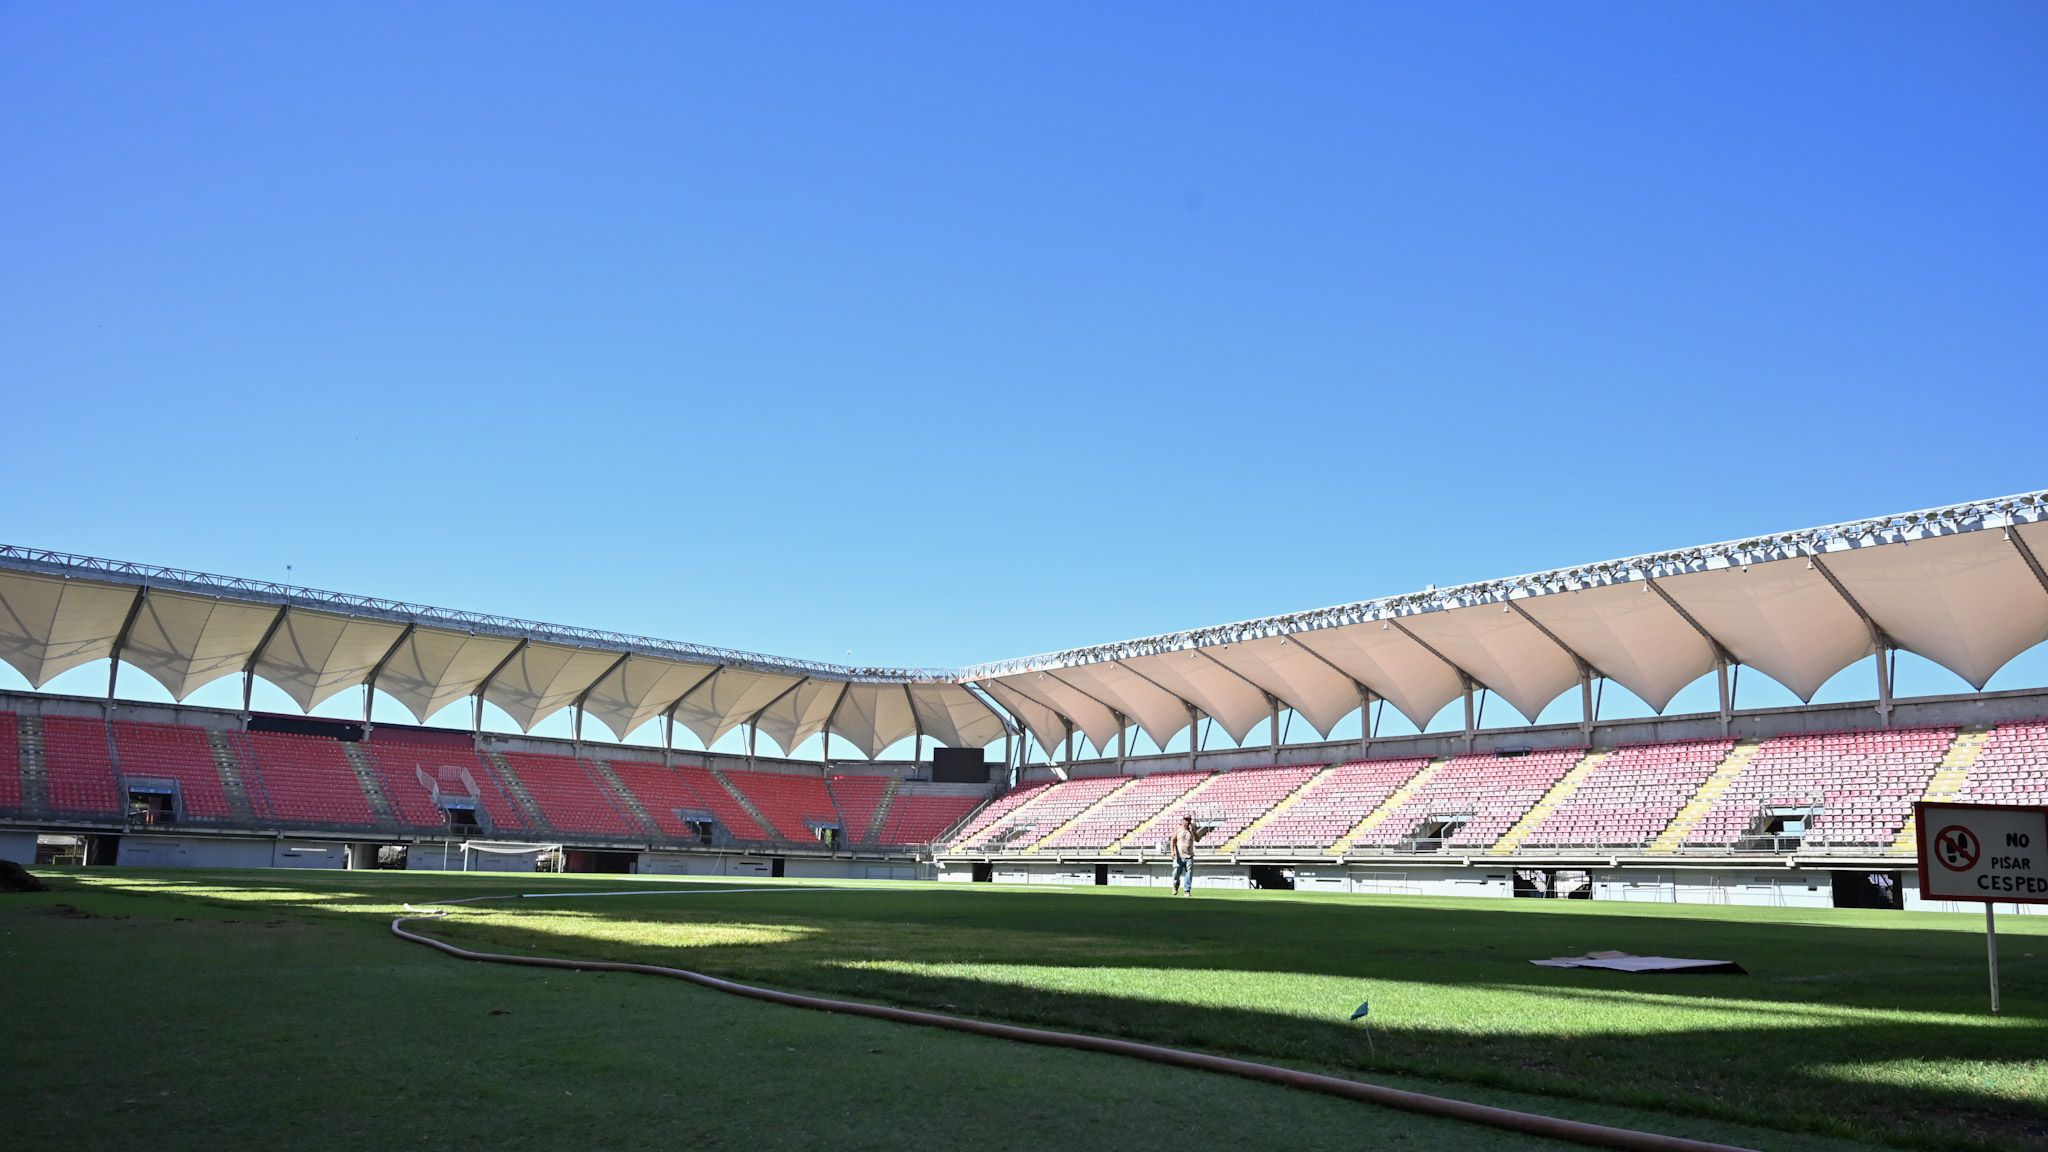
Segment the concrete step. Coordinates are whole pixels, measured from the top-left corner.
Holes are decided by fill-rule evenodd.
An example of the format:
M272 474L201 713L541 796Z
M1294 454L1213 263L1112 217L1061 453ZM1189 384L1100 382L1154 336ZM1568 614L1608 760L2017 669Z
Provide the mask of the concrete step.
M1055 828L1035 837L1025 852L1037 852L1042 844L1101 809L1113 799L1137 783L1137 778L1133 777L1115 788Z
M233 749L227 732L207 732L206 738L213 761L222 783L232 818L238 822L253 823L258 819L241 768L240 762Z
M553 831L553 826L544 816L523 783L512 769L509 763L501 754L491 750L483 750L482 754L496 773L508 794L529 822L529 827L537 831Z
M1355 825L1326 850L1330 855L1344 855L1357 837L1374 828L1389 817L1398 806L1403 803L1448 762L1449 757L1440 757L1431 760L1412 777L1393 792L1372 812L1367 814Z
M1294 791L1248 825L1229 841L1219 847L1218 852L1232 852L1256 832L1279 817L1290 808L1299 803L1308 792L1339 765L1331 765L1313 775Z
M381 823L396 827L398 820L393 805L383 789L373 767L369 762L367 750L359 743L343 743L345 757L363 790L373 813Z
M607 763L593 756L589 762L601 779L613 792L617 801L630 813L632 818L652 837L662 837L660 827L634 794L628 789Z
M1576 791L1588 776L1610 757L1610 752L1592 752L1585 755L1514 825L1501 838L1488 852L1495 854L1505 854L1513 852L1527 835Z
M1960 793L1990 734L1988 728L1979 727L1960 730L1930 780L1922 798L1926 802L1950 801ZM1891 852L1912 855L1918 851L1916 818L1909 813L1891 847Z
M1662 832L1652 839L1646 851L1650 853L1674 853L1683 844L1685 837L1752 760L1761 746L1758 741L1739 741Z

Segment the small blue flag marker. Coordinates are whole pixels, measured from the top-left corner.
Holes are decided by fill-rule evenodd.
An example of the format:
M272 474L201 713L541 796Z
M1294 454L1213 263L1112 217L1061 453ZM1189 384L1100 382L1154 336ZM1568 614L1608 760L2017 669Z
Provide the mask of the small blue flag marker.
M1350 1020L1357 1020L1368 1015L1369 1009L1369 1002L1362 1002L1356 1010L1351 1015Z

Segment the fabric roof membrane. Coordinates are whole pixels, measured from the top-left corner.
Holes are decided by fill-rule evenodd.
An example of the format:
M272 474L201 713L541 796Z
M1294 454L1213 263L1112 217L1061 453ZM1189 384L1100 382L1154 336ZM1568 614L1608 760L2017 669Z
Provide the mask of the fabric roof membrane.
M1290 638L1325 658L1394 706L1419 729L1424 729L1443 707L1463 694L1464 688L1456 670L1386 621L1373 621L1343 627L1295 634Z
M422 724L445 707L472 696L477 686L514 648L518 642L507 637L482 636L430 628L418 628L392 653L377 676L376 689L402 704Z
M792 754L798 745L823 729L827 719L848 685L840 681L806 680L781 696L760 713L756 724L787 754Z
M584 702L585 713L599 720L621 740L661 714L680 696L713 672L714 667L645 657L635 654L605 674L599 682L591 686Z
M1604 675L1630 690L1659 714L1682 688L1714 669L1713 645L1644 582L1632 581L1522 599L1515 602Z
M1271 709L1262 691L1211 658L1214 652L1186 650L1133 658L1123 662L1134 670L1191 703L1227 731L1235 742L1241 742L1254 726L1270 716Z
M843 736L870 758L878 756L882 750L914 732L915 724L911 706L903 684L854 683L850 685L838 707L832 722L834 736Z
M501 708L523 730L529 731L537 724L573 702L619 659L616 653L550 644L527 644L493 678L485 692L485 699Z
M1361 707L1356 682L1289 637L1265 637L1217 647L1210 655L1283 701L1325 738L1342 718Z
M705 683L690 692L676 709L675 718L697 736L704 746L709 747L803 678L799 675L767 673L745 668L727 666L721 669Z
M2017 549L2000 533L1978 532L1920 540L1880 549L1844 550L1825 554L1822 559L1856 601L1894 642L1951 670L1980 690L1997 670L2021 652L2048 639L2048 595ZM2048 536L2048 529L2026 525L2020 532L2036 531Z
M17 670L37 689L67 670L107 657L135 599L136 588L22 573L0 573L0 658Z
M1141 727L1156 744L1163 747L1172 736L1189 725L1186 707L1179 698L1115 662L1099 662L1061 669L1056 676L1071 687L1101 701Z
M1074 723L1078 733L1088 739L1100 753L1105 753L1113 744L1120 729L1114 714L1107 705L1066 684L1057 672L1032 672L1002 679L1006 682L1015 680L1019 691L1054 708Z
M999 705L1017 719L1035 737L1046 756L1050 758L1063 747L1065 736L1065 723L1060 713L1040 702L1031 698L1013 685L1000 681L991 680L978 683Z
M1867 627L1817 569L1797 558L1659 578L1658 584L1741 663L1763 671L1806 702L1828 678L1875 650Z
M1505 604L1481 604L1442 612L1424 613L1404 618L1399 623L1503 699L1533 723L1549 703L1578 681L1579 671L1574 661L1557 643Z
M941 683L923 683L909 685L909 693L916 716L924 733L951 747L984 747L1003 736L1006 726L987 706L961 686Z
M256 674L271 682L308 713L329 698L365 682L373 666L388 653L404 631L404 625L387 621L294 609L285 614L255 664Z
M134 619L121 650L121 660L146 673L180 702L211 681L243 672L250 655L280 611L276 607L153 589L148 593Z

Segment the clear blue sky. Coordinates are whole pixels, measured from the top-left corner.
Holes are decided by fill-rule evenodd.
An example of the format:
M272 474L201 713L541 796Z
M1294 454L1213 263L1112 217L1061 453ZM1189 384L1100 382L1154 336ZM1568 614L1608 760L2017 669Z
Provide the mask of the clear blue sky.
M2048 485L2040 429L2048 339L2048 9L2036 4L1397 5L138 5L13 2L0 10L0 378L8 403L0 539L559 621L829 660L934 666L972 662ZM2040 651L1993 683L2048 681ZM1904 685L1947 692L1961 681L1929 668ZM1868 696L1868 667L1833 694Z

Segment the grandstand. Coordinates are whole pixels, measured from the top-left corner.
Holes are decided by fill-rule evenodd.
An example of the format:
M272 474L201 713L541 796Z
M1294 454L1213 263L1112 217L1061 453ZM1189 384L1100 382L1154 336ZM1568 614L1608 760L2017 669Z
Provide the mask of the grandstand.
M1185 813L1203 829L1204 883L1508 895L1532 872L1585 872L1592 894L1763 891L1766 902L1824 903L1832 878L1896 874L1911 906L1912 805L1923 798L2035 804L2048 794L2048 691L1981 692L1994 670L2048 636L2048 494L2036 493L953 670L846 667L17 548L0 548L0 655L36 687L91 660L113 661L106 699L0 693L0 855L29 859L43 835L83 836L96 860L276 861L285 844L342 859L439 867L462 845L563 844L580 866L658 871L839 876L922 874L947 879L1163 884L1163 830ZM467 731L406 722L256 715L247 707L255 680L271 681L307 710L350 688L400 704L416 722L466 697L474 721ZM1737 708L1735 669L1754 668L1803 697L1860 659L1872 663L1872 701L1759 710ZM1612 679L1655 707L1710 676L1721 707L1701 715L1601 718L1596 683ZM140 671L179 696L240 670L242 710L139 703L116 694L122 670ZM1910 650L1956 672L1980 691L1944 697L1894 698L1889 656ZM995 750L994 770L979 784L933 779L928 746ZM1482 726L1489 696L1529 719L1573 691L1584 706L1578 723ZM525 729L567 709L572 740L483 730L485 701ZM1420 732L1381 737L1368 717L1392 706ZM655 731L653 747L585 737L588 719L620 736ZM1231 737L1226 748L1192 740L1203 721ZM1359 716L1359 740L1326 738L1345 716ZM1287 742L1282 715L1299 719L1315 736ZM737 730L746 753L709 750ZM819 760L790 755L818 736ZM677 748L679 725L703 750ZM880 758L909 740L909 760Z

